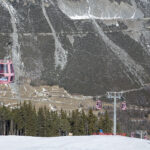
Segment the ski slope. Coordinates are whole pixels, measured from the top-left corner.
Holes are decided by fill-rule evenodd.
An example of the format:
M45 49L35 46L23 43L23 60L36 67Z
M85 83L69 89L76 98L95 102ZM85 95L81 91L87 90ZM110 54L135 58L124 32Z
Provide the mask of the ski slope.
M70 136L62 137L42 138L38 137L34 137L14 136L0 136L0 150L150 150L150 141L133 138L117 136L76 136L68 137Z

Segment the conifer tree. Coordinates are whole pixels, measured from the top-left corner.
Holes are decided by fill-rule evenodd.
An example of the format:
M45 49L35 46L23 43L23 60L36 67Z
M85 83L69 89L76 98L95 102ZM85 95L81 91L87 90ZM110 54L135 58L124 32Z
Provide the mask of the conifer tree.
M100 116L100 119L98 121L98 129L100 129L104 130L105 127L103 125L103 120L104 120L103 116Z
M69 133L70 129L70 124L67 117L67 113L65 111L61 110L60 123L59 129L60 135L67 135Z
M79 130L80 126L79 117L79 111L77 110L73 111L72 110L72 115L70 125L71 123L71 131L73 134L74 135L80 135L80 131Z
M81 114L80 112L79 122L80 126L79 131L80 135L86 135L87 133L87 132L86 128L88 123L87 118L84 111L82 110Z
M51 136L52 122L50 113L48 109L46 108L48 107L44 107L44 111L45 121L45 136L47 137Z
M45 136L45 119L44 112L43 108L39 108L37 120L37 124L38 128L37 133L38 136Z
M59 125L60 121L60 117L59 117L57 112L51 112L51 118L52 122L51 127L51 136L59 136L60 134L59 128L60 124Z
M104 115L103 120L102 127L103 125L103 132L106 133L111 133L112 131L112 122L109 118L108 112L106 111Z
M21 106L21 104L20 104L20 108L17 108L13 110L13 114L14 128L14 133L17 135L25 135L25 119L24 106Z
M96 132L97 128L96 124L97 120L97 118L93 113L92 109L90 109L88 113L88 134L90 134L90 135L95 132Z
M35 108L33 108L31 103L30 101L28 105L26 105L25 110L25 135L31 136L35 136L37 133L37 117L36 113Z
M117 133L121 133L121 130L120 125L117 121Z
M8 132L9 128L8 130L7 125L10 121L10 113L9 109L4 106L0 108L0 116L1 124L1 128L3 132L0 133L3 135L7 135L9 131Z

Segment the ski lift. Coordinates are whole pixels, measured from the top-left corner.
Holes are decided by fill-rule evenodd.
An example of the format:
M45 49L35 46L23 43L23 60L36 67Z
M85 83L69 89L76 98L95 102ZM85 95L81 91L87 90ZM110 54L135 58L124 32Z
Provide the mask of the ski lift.
M14 77L15 77L13 65L11 60L0 60L0 84L6 84L14 82Z
M96 100L96 109L98 109L98 110L102 109L102 103L99 99L97 102Z
M123 101L121 104L121 108L122 110L126 110L127 109L126 102L127 101Z

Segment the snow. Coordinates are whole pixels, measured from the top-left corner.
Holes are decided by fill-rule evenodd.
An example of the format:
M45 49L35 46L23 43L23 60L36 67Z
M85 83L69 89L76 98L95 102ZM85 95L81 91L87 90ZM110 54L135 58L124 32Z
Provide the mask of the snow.
M93 16L95 15L90 15L89 17L88 13L86 16L86 14L84 15L78 15L70 16L69 15L70 19L75 20L85 20L93 18L93 19L106 20L113 20L122 19L122 17L118 17L116 16L112 17L106 16L102 17L104 16L99 17Z
M15 136L0 136L0 149L5 150L53 150L150 150L150 141L146 140L139 139L126 137L116 136L76 136L56 137L43 137L45 138L39 137L33 137Z

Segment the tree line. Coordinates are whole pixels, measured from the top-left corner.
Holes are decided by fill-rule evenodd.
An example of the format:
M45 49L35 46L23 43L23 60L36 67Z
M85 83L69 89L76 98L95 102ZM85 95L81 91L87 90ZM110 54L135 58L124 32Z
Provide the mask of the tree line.
M86 115L85 111L74 110L71 112L67 113L66 111L62 110L59 112L55 111L51 111L46 107L42 107L37 110L35 108L31 103L24 103L19 105L19 107L12 109L9 108L4 106L0 107L0 135L14 135L35 136L46 137L55 136L59 136L68 135L69 132L73 133L73 135L91 135L91 134L99 131L99 129L103 129L103 132L107 133L111 133L112 131L112 121L111 121L107 112L99 117L94 114L91 108Z

